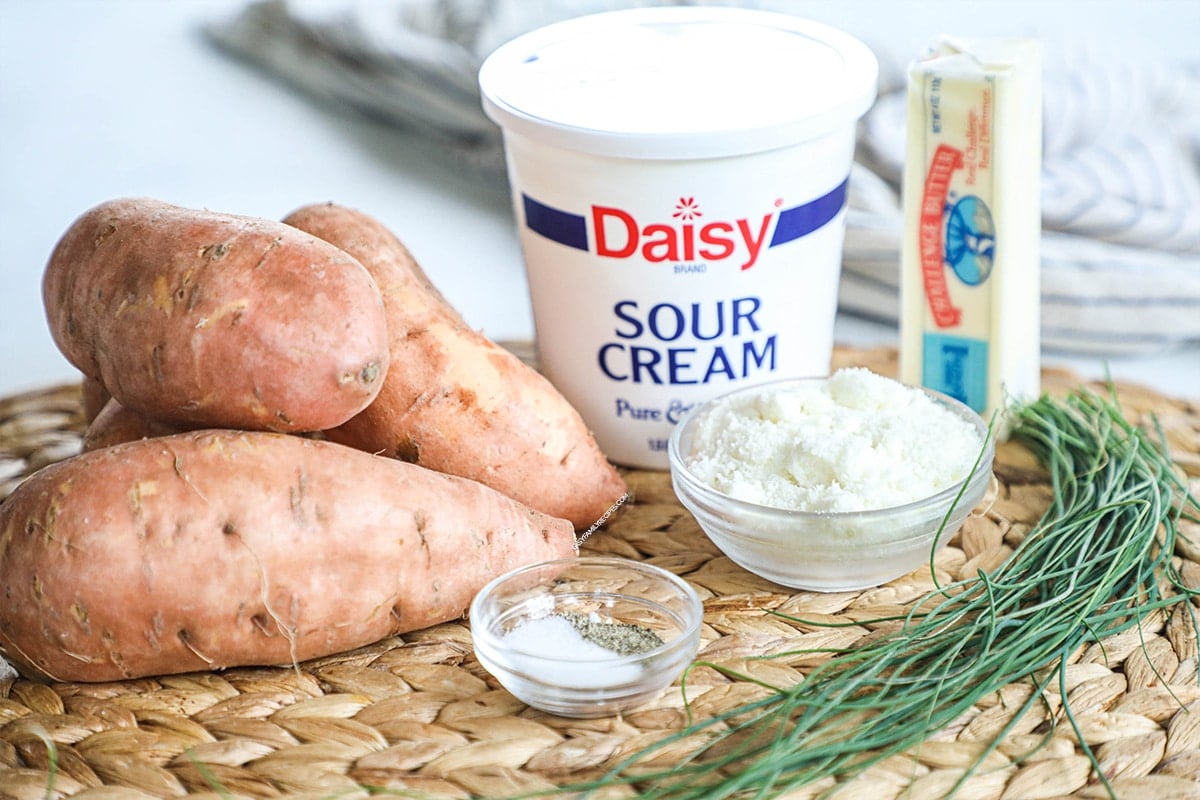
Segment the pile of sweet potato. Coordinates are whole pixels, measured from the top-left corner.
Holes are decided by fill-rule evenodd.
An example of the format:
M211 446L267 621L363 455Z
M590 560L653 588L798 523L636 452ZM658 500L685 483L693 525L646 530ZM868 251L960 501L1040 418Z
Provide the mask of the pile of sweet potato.
M0 653L30 677L93 682L241 665L290 663L334 653L458 617L487 580L516 566L574 554L575 530L594 522L626 491L577 413L543 376L469 326L439 293L394 234L361 212L327 203L300 208L280 222L183 208L148 199L119 199L92 208L70 226L51 255L42 284L50 330L61 351L83 374L89 426L83 453L34 473L0 504Z

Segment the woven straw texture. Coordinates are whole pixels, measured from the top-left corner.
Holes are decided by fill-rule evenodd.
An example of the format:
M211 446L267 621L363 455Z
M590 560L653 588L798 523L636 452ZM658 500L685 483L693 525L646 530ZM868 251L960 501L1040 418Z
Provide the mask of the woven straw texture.
M475 662L467 623L461 620L292 668L259 668L102 684L39 684L0 676L0 798L352 798L380 796L491 797L550 790L593 775L685 722L684 700L678 686L622 717L572 721L533 711L511 697ZM706 601L700 657L777 686L799 681L822 655L811 653L755 661L754 656L817 648L846 648L872 633L870 620L894 614L934 586L921 571L874 590L829 594L794 592L750 575L720 554L675 499L667 473L628 471L634 497L583 550L650 561L684 576ZM1200 697L1195 630L1182 605L1169 614L1151 614L1141 628L1080 652L1067 669L1070 707L1122 800L1200 798ZM971 800L1107 796L1067 725L1059 725L1049 743L1028 760L1020 758L1046 729L1063 700L1054 695L1017 722L979 772L955 796ZM885 760L833 793L842 799L940 798L1011 718L1028 687L1014 685L983 701L908 757ZM999 562L1046 507L1051 488L1030 453L1006 443L996 453L996 489L937 559L937 567L955 578ZM79 386L69 385L0 400L0 499L34 469L77 452L83 423ZM1200 487L1200 406L1133 386L1116 386L1130 420L1154 413L1195 493ZM744 703L765 690L701 667L688 677L687 696L693 715L716 714ZM895 350L837 350L836 367L854 363L894 376ZM1200 586L1200 526L1188 525L1178 556L1188 585ZM764 611L857 624L808 630ZM1044 389L1058 395L1081 385L1071 373L1046 372ZM827 782L788 797L815 797L832 787ZM664 750L659 763L685 758L685 750ZM624 786L601 797L636 796Z

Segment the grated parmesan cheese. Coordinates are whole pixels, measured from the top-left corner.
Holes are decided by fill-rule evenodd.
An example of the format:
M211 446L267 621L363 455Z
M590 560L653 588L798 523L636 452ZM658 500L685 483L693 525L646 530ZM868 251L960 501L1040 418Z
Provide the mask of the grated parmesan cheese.
M919 500L950 487L968 476L984 442L974 427L921 391L862 368L847 368L837 371L826 381L744 394L716 407L698 423L687 468L702 482L739 500L777 508L813 512L850 512L891 507Z

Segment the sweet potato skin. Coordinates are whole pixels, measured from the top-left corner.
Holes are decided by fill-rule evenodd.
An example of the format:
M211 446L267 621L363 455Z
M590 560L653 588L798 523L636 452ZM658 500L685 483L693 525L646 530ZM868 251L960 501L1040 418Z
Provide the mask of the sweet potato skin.
M365 407L376 395L389 364L382 301L368 272L350 256L316 238L274 221L184 208L148 198L122 198L105 202L84 213L69 227L52 252L43 277L43 296L52 337L68 360L127 407L158 420L184 425L291 431L321 429L339 424Z
M569 523L531 510L482 485L331 443L282 434L209 430L132 442L76 456L34 473L0 505L0 652L27 676L63 681L105 681L245 665L287 664L342 651L461 616L485 581L517 565L574 555L574 532Z
M127 408L114 398L110 398L89 423L81 443L81 451L86 452L140 439L170 435L183 431L175 425L154 420Z
M81 382L81 399L84 421L88 424L92 423L100 413L111 398L102 381L97 377L92 377L84 375Z
M331 440L480 481L540 511L570 520L578 529L594 523L626 492L619 472L609 463L576 410L545 377L468 325L434 286L401 241L381 222L359 211L334 204L313 204L296 210L283 220L344 250L364 264L378 285L385 304L393 365L377 398L365 411L325 434Z

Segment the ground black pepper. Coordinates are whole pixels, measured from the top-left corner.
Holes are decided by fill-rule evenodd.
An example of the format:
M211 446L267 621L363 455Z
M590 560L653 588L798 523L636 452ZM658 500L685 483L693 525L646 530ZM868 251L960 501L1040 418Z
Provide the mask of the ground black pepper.
M565 612L556 614L568 621L580 634L583 638L622 656L640 654L661 646L664 642L653 630L636 624L613 621L601 621L593 615Z

